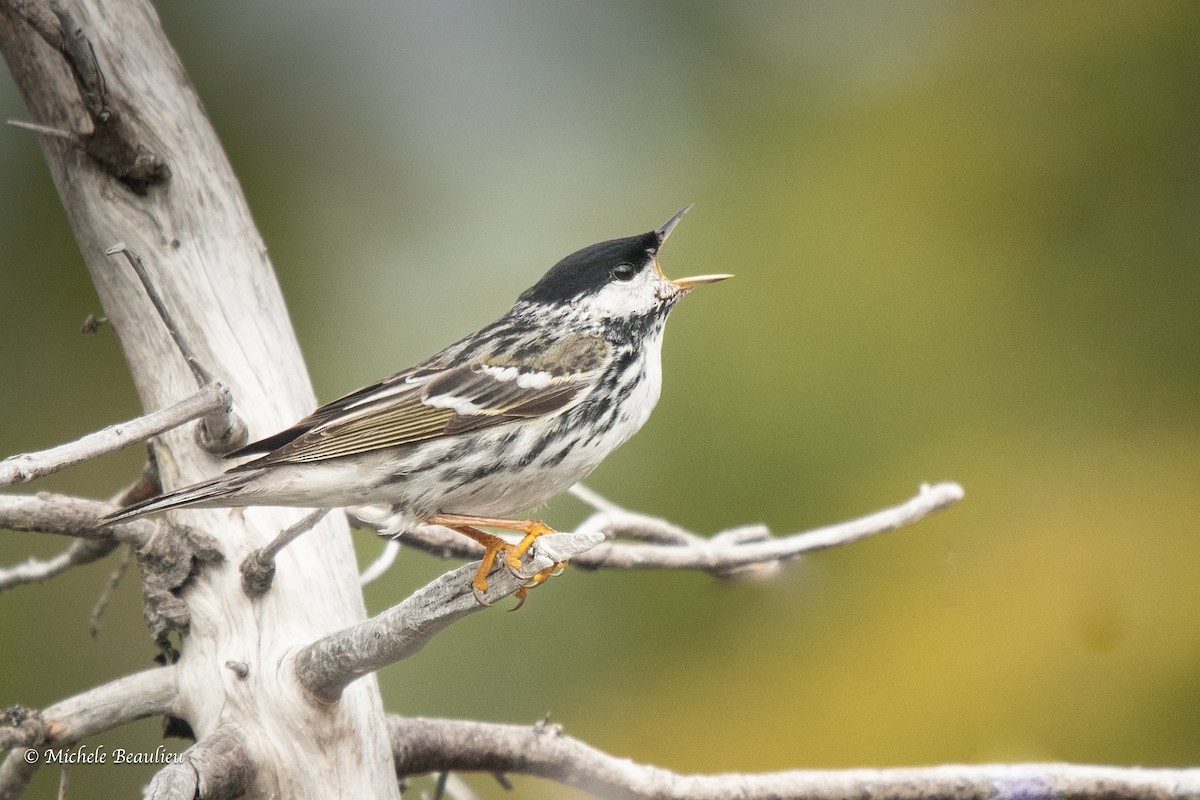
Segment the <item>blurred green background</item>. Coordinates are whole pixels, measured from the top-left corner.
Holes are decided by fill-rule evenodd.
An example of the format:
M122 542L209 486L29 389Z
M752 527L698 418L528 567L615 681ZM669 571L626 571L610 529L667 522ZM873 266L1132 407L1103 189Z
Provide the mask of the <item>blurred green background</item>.
M666 340L664 396L647 428L588 481L619 504L667 517L702 533L760 520L781 534L848 518L908 498L922 481L959 480L968 492L963 504L910 528L791 564L772 583L727 585L698 574L569 572L534 593L520 614L478 613L379 678L394 712L529 723L548 713L569 732L613 753L687 772L1031 760L1177 765L1200 763L1200 54L1196 3L287 3L168 3L158 10L226 146L272 254L320 398L326 401L416 360L493 318L560 256L593 241L649 230L695 201L662 258L668 275L734 271L737 280L695 293L675 314ZM0 455L51 446L139 412L112 330L80 335L84 316L100 311L31 133L0 129ZM141 620L136 580L125 580L97 640L87 635L89 613L115 559L0 596L0 704L44 704L148 664L154 652ZM132 478L144 457L139 447L28 486L105 497ZM366 591L378 612L447 566L407 549L392 572ZM151 769L77 767L71 782L96 795L133 794ZM481 797L576 797L553 785L519 777L510 796L488 777L467 776ZM2 532L0 564L56 552L65 542ZM155 747L156 721L103 736L109 747ZM545 513L559 527L576 523L587 510L564 498ZM7 76L0 80L0 116L27 116ZM30 796L51 796L58 778L44 769ZM378 539L357 533L364 563L380 550Z

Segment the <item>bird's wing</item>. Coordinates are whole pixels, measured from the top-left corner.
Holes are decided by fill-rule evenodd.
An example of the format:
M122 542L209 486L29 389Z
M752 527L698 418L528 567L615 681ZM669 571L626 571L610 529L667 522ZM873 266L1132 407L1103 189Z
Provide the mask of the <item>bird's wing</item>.
M441 365L432 360L373 384L320 408L288 430L248 446L230 455L235 456L263 453L262 457L237 468L255 468L276 464L321 461L458 434L518 420L560 413L583 399L611 358L611 346L602 338L585 334L572 334L538 347L513 354L493 353L457 366Z

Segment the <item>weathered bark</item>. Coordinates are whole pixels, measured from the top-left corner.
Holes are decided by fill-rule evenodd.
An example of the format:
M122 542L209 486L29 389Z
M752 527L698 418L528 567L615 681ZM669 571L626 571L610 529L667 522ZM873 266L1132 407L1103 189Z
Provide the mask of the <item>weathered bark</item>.
M449 769L486 771L535 775L578 788L608 800L868 800L875 797L899 800L1195 800L1200 797L1200 769L1154 769L1054 763L955 765L915 768L824 770L794 770L760 773L682 774L610 755L566 734L557 726L545 722L530 726L394 716L390 718L394 738L398 774L404 776Z
M149 1L106 0L63 7L18 0L0 0L0 46L35 123L75 134L75 138L40 136L53 179L105 310L120 338L141 402L147 411L163 408L197 392L196 381L126 260L104 254L117 241L140 254L168 311L199 362L232 392L234 407L253 435L273 433L313 409L314 397L270 263L234 175ZM366 618L345 517L333 514L280 554L272 590L252 601L242 591L238 564L301 514L262 508L242 511L180 511L169 517L215 536L225 559L204 566L180 592L190 619L177 668L180 712L201 740L218 730L236 730L247 751L254 775L248 797L398 796L387 727L374 675L352 683L335 705L311 704L296 684L290 664L292 649ZM155 452L163 486L170 489L220 471L220 459L197 445L192 425L159 436ZM82 42L89 43L102 81L91 74ZM231 660L249 665L244 677L223 666ZM64 41L67 55L46 43Z

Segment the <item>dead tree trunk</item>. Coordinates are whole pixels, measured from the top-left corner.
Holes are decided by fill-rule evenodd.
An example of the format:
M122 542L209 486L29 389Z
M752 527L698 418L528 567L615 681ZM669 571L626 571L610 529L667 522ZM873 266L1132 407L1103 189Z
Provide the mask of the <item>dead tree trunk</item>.
M1034 764L687 776L609 756L543 722L532 727L384 715L374 670L415 653L449 624L481 609L471 585L474 563L445 574L367 621L344 514L329 515L277 554L269 591L250 589L239 567L304 513L266 508L173 512L164 526L144 519L108 526L100 521L114 506L82 497L0 494L0 527L78 537L60 557L0 568L0 589L53 576L123 545L135 545L143 566L143 589L151 631L178 663L121 677L39 710L14 705L0 713L0 800L21 796L39 762L99 732L147 716L171 715L186 721L198 743L155 775L149 796L164 798L399 797L397 777L452 770L529 773L613 798L709 799L906 797L963 800L990 797L1107 799L1200 798L1200 770ZM88 0L75 10L63 0L0 0L0 47L29 108L56 186L104 307L121 340L147 416L56 448L0 460L0 486L20 483L152 435L158 474L165 489L207 478L223 466L215 452L229 446L235 416L253 436L274 433L310 410L315 403L274 275L230 168L148 0ZM844 523L777 538L762 526L740 526L706 537L592 497L598 512L574 532L540 538L532 550L525 578L502 569L491 575L490 600L517 593L526 577L565 561L597 569L699 569L721 578L766 577L799 555L905 526L964 497L959 485L926 486L904 503ZM481 547L434 525L409 533L411 544L441 554L478 559ZM199 426L174 427L207 412ZM126 259L108 254L119 241ZM231 397L234 416L221 407Z
M197 392L196 373L181 354L129 264L105 252L120 241L141 256L168 313L199 365L231 390L235 410L253 436L281 429L314 408L313 392L266 251L226 157L148 0L106 0L72 5L34 0L0 0L0 46L35 123L48 129L39 134L53 179L105 310L118 334L144 409L160 409ZM391 747L376 680L372 674L348 686L339 703L323 706L304 697L290 668L290 649L366 618L346 520L334 514L280 555L272 591L252 601L241 589L240 561L301 515L275 508L243 511L183 511L170 517L173 526L189 523L216 537L223 560L198 572L179 593L182 604L176 623L187 626L177 667L179 711L201 742L215 735L240 741L250 761L250 797L398 797ZM190 425L159 437L155 450L162 485L169 489L219 472L219 458L199 444Z

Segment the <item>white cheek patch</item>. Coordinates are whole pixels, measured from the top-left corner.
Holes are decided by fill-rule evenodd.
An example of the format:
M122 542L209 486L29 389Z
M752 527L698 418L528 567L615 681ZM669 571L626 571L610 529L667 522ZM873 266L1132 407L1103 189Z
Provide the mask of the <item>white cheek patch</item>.
M653 309L659 302L659 285L661 281L653 268L645 268L630 282L612 281L605 285L594 295L582 301L587 311L597 316L609 318L641 315Z

